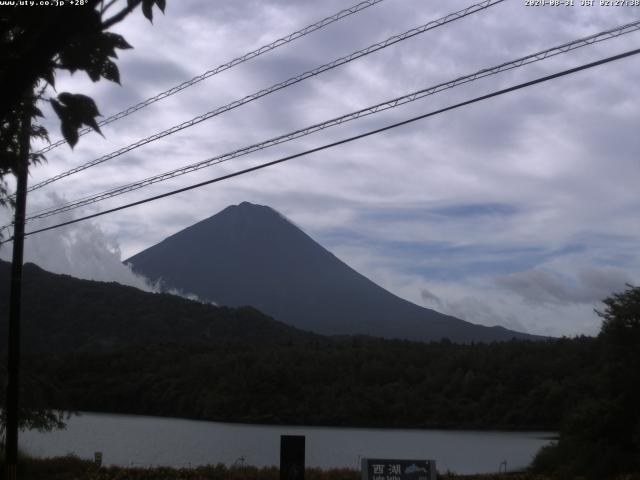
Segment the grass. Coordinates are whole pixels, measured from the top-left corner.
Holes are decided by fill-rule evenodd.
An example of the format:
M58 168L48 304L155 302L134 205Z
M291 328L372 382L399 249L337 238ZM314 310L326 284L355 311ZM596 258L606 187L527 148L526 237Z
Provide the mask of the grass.
M147 468L107 467L98 468L90 461L73 456L67 456L45 459L23 458L19 467L19 478L26 480L77 480L81 479L94 480L279 480L279 471L276 467L267 468L245 467L227 467L222 464L178 469L165 467ZM442 480L558 480L548 477L526 473L470 475L456 475L447 473L437 476ZM305 480L361 480L360 471L348 469L334 469L330 470L306 469ZM619 477L615 480L640 480L640 474ZM3 464L0 479L4 479L5 471Z

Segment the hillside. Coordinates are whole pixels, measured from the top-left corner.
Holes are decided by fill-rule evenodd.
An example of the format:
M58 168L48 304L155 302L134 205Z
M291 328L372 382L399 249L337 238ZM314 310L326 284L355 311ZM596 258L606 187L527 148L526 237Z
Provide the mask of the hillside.
M215 307L170 295L148 293L113 283L87 281L50 273L30 264L25 265L23 335L24 406L46 406L66 409L156 415L238 422L401 427L532 428L558 428L560 419L588 395L602 359L596 339L497 342L486 344L457 345L447 341L427 343L359 337L325 337L294 329L270 318L252 308ZM9 265L0 262L1 336L6 339L6 295ZM4 368L0 363L0 399L4 393Z
M215 345L227 343L242 343L246 345L298 341L316 338L313 334L300 331L276 321L253 308L231 308L199 303L173 295L148 293L134 288L118 284L83 280L47 272L33 264L26 264L24 270L23 293L22 345L26 352L104 351L120 347L167 343L201 345ZM10 264L0 261L0 338L6 338L8 311L8 288ZM6 349L6 342L0 342L0 352Z

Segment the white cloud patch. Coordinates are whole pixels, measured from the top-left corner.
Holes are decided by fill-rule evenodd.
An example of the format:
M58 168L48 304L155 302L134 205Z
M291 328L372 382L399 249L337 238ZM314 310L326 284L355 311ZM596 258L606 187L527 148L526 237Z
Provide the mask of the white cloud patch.
M147 291L158 290L144 277L136 274L127 266L122 263L121 252L116 238L107 234L97 225L90 222L83 222L26 237L24 251L24 261L33 263L50 272L69 275L83 279L118 283L135 287ZM12 255L11 242L0 247L0 258L11 262ZM51 220L31 222L27 224L26 232L54 224ZM56 222L69 221L75 217L67 214L56 218ZM8 211L4 210L1 217L5 224L9 218ZM51 198L52 202L59 202L60 198Z
M34 263L45 270L58 274L65 274L81 279L108 282L114 282L134 287L147 292L173 294L193 301L215 305L215 302L201 299L198 295L173 288L164 287L161 280L154 282L134 272L129 264L123 263L123 256L116 236L105 232L99 225L89 221L86 221L25 237L24 262ZM27 224L26 232L73 220L83 215L83 209L44 220L33 221ZM12 242L0 246L0 258L6 261L12 261ZM0 220L5 225L9 220L9 211L5 209L0 212ZM49 199L52 204L62 203L64 199L52 194ZM38 210L39 205L34 205L33 211Z

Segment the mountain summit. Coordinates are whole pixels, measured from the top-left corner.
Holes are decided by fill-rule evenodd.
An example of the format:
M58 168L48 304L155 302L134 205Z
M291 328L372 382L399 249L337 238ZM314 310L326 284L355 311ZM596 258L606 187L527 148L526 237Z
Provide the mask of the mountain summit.
M164 287L190 292L221 305L234 306L250 305L281 321L298 328L328 335L357 334L425 341L447 338L454 342L491 341L535 337L498 327L487 327L474 324L421 307L398 297L377 285L341 261L280 214L269 207L244 202L226 209L173 235L127 260L135 271L155 281L160 280Z

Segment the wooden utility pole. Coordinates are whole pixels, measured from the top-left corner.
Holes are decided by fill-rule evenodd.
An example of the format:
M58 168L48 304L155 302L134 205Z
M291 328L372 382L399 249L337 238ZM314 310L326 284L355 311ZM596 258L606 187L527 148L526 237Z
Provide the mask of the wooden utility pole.
M30 100L25 99L21 125L20 142L20 156L16 173L16 197L14 222L13 247L10 292L9 316L8 351L8 376L6 410L7 419L6 432L6 448L7 480L17 480L18 449L19 401L20 338L20 325L22 293L22 275L24 244L24 233L30 141L31 117L29 112Z

